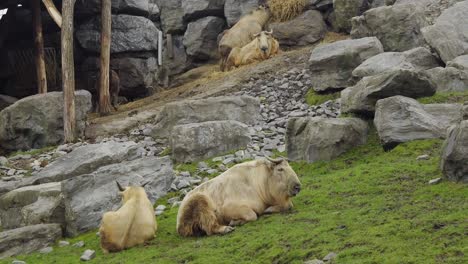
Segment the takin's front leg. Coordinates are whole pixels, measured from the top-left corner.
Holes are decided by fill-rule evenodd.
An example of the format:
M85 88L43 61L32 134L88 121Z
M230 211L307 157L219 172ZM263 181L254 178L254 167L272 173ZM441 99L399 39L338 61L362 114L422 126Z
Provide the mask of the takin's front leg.
M257 220L257 216L256 212L246 205L238 205L231 203L226 205L223 208L223 218L227 221L225 222L229 222L229 226L237 226L245 224L245 223Z
M290 210L293 206L292 202L290 200L285 203L284 204L271 206L265 209L266 210L262 213L264 214L268 214L284 212Z

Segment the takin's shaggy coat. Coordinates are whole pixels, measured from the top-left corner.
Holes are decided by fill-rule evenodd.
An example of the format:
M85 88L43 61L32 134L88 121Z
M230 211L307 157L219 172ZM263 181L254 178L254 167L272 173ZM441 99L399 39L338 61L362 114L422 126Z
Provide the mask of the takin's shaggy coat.
M182 236L195 236L219 234L224 234L234 230L234 226L243 224L250 221L255 221L257 217L263 214L280 212L288 210L292 207L291 197L295 196L300 190L300 182L296 174L285 159L278 159L274 160L269 158L266 160L256 160L236 165L217 177L197 187L186 195L179 209L177 219L177 232Z
M241 48L237 47L233 48L227 59L225 67L228 71L235 67L238 67L242 65L246 65L251 63L268 59L279 53L279 44L277 40L273 37L271 32L263 31L257 34L256 34L254 39L250 43L245 46Z
M254 35L262 31L264 26L268 21L270 17L270 10L260 5L257 9L248 14L244 16L231 28L223 32L218 44L218 48L220 56L220 67L221 71L225 71L225 64L228 57L232 49L236 47L242 47L248 44L254 37Z
M118 211L112 212L106 212L103 216L101 225L99 230L101 242L101 247L104 253L120 251L143 243L154 238L157 227L157 225L152 204L149 200L143 187L139 187L131 186L123 189L117 181L117 183L123 197L123 205Z

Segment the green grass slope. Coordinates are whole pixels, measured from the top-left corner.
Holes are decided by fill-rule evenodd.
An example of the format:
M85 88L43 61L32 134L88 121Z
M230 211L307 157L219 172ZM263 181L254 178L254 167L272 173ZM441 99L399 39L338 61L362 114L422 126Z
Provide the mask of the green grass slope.
M46 255L37 253L13 258L32 263L80 263L79 257L86 248L96 249L97 257L89 263L302 263L307 259L321 258L331 251L338 253L337 263L454 263L468 263L468 191L466 185L444 181L436 185L429 185L428 180L442 176L438 168L441 140L426 140L403 144L388 152L383 151L374 130L367 145L359 147L333 161L310 164L302 163L291 163L303 182L303 190L294 200L295 207L291 212L261 217L258 221L239 227L229 235L197 238L180 238L175 231L177 208L168 209L163 215L157 218L158 224L157 237L147 245L134 248L115 254L104 255L99 248L99 240L94 231L68 241L72 243L82 240L87 244L84 248L65 247L61 248L54 246L54 251ZM423 154L431 155L429 160L416 161L416 157ZM11 263L11 258L0 263Z

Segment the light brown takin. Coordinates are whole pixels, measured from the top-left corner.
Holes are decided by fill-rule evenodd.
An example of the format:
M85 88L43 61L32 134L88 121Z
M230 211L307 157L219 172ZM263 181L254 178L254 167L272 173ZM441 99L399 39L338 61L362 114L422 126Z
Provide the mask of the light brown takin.
M264 6L260 6L254 10L250 13L245 15L231 28L223 32L218 43L218 48L220 56L220 67L221 71L225 71L225 64L228 57L232 49L236 47L242 47L246 45L251 42L255 35L263 30L263 28L270 18L271 14L269 9Z
M177 232L182 236L197 236L219 234L224 234L234 230L234 226L243 224L250 221L255 221L257 217L264 214L281 212L289 210L293 206L291 198L299 193L301 186L300 180L284 158L276 159L267 158L243 163L234 166L220 175L200 185L186 195L179 209L177 219Z
M131 186L124 188L117 182L117 186L121 192L123 205L118 211L112 212L106 212L103 216L101 225L99 230L101 242L101 247L104 253L115 252L123 250L143 243L154 238L157 227L157 225L152 204L149 200L144 189L144 183L141 187L135 186Z
M237 67L268 59L272 57L280 52L279 48L279 44L277 40L272 36L272 31L269 32L263 31L257 34L256 34L254 39L250 43L245 46L241 48L237 47L233 48L230 53L226 62L225 68L229 71L235 67Z

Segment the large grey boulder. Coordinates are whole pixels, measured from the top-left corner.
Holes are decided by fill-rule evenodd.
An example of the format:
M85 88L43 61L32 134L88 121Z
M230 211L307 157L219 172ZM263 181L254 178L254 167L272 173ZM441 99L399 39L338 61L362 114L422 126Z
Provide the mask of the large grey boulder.
M332 90L340 90L354 84L352 77L352 71L364 61L369 58L383 52L383 47L379 40L373 37L359 39L338 41L330 44L321 45L313 49L309 62L309 68L311 71L311 79L314 90L320 92Z
M228 26L231 27L244 15L248 13L254 9L258 6L259 6L262 1L260 0L225 0L224 10L224 14L226 18Z
M10 96L0 94L0 111L18 101L19 100L15 98Z
M163 196L170 190L170 186L174 178L171 160L167 157L160 158L156 157L146 157L138 159L114 164L102 167L92 173L74 177L62 183L65 204L66 234L72 236L97 228L100 224L103 213L117 210L121 205L121 196L117 187L116 180L123 186L139 186L145 182L149 182L145 187L149 200L153 203L159 198Z
M182 8L184 12L184 19L188 21L199 19L204 17L211 16L224 17L224 6L225 0L182 0Z
M205 122L209 121L232 120L251 125L255 124L260 119L260 103L258 99L248 96L223 96L219 97L213 97L205 99L191 100L180 101L166 104L156 119L156 124L152 132L153 137L158 138L167 138L172 132L174 126L178 125Z
M334 13L335 17L333 25L334 29L341 32L345 32L349 33L351 29L351 18L360 15L369 8L369 0L334 0L333 3Z
M180 34L184 32L186 28L186 25L183 20L184 12L182 5L182 0L155 0L160 10L160 16L162 28L165 34Z
M46 223L53 223L64 224L64 213L65 213L61 191L61 184L57 182L25 187L17 189L5 194L0 197L0 214L1 226L4 230L16 228L24 226Z
M403 52L387 52L381 53L366 60L352 72L353 77L361 78L366 76L370 76L382 73L386 71L400 69L406 69L419 71L420 70L426 70L440 66L439 65L437 60L427 48L419 47Z
M448 62L445 68L439 67L427 70L427 72L433 82L436 84L438 92L460 92L468 90L468 55L463 55L458 57L453 60Z
M10 151L31 149L60 144L63 140L63 92L50 92L45 94L39 94L24 98L11 105L0 112L0 147ZM91 109L91 95L88 91L80 90L75 92L76 133L78 137L83 137L85 128L87 115Z
M396 96L380 100L376 103L376 109L374 121L381 142L385 149L390 149L401 143L420 139L445 138L447 130L451 125L459 123L462 119L462 105L458 104L432 104L424 105L419 103L414 99L402 96Z
M311 9L323 11L323 12L328 11L333 9L333 0L309 0L307 1L306 2L306 9Z
M151 87L153 87L157 79L159 69L158 66L156 57L152 56L148 57L126 57L116 58L112 60L111 65L119 70L118 71L120 82L120 95L133 99L134 98L139 98L147 96L151 93Z
M187 29L185 33L183 42L186 49L187 54L193 57L195 60L204 61L217 58L218 56L217 43L217 39L218 35L222 32L225 27L225 22L222 18L211 16L188 23Z
M112 15L111 49L111 53L133 52L142 51L153 51L157 50L158 30L152 21L144 17L127 15ZM90 19L80 26L76 32L76 37L81 47L90 52L99 53L101 45L100 44L100 26L101 24L99 15Z
M31 177L25 178L25 184L39 184L51 182L59 182L79 175L91 173L100 167L116 163L135 158L137 153L137 144L133 142L118 142L111 141L103 143L85 145L75 149L71 152L55 160L39 172L32 175Z
M464 183L468 183L468 119L449 129L448 136L444 143L443 148L441 159L441 168L446 178L452 181L460 182Z
M378 100L397 95L401 95L414 98L424 97L433 95L435 93L436 89L435 85L424 72L420 72L406 69L398 69L389 71L373 76L365 77L355 85L346 89L341 92L341 109L342 113L372 114L375 110L375 105Z
M172 38L173 54L169 54L166 48L163 51L164 60L163 67L166 67L171 75L176 75L184 72L193 67L192 59L188 55L185 47L183 43L184 36L178 36L174 35ZM167 45L167 39L165 39L165 45Z
M443 61L447 63L457 57L468 53L468 1L462 1L445 10L436 20L434 25L422 29L424 37L431 47L435 49Z
M295 161L300 160L304 160L308 162L325 161L331 160L351 149L355 147L366 143L367 139L368 126L366 122L357 118L339 118L304 117L300 118L293 118L289 120L286 132L286 143L288 158Z
M112 9L112 13L118 13L147 16L149 11L148 9L149 1L147 0L111 0ZM101 0L87 0L85 1L77 1L75 6L77 14L92 14L90 13L100 14L101 10Z
M213 121L180 125L174 127L172 132L171 141L172 157L177 162L190 162L197 161L227 153L234 150L238 150L242 148L246 148L251 139L249 135L249 131L248 126L237 121L227 120L229 121Z
M422 46L426 43L420 29L429 25L424 18L424 7L415 3L404 4L388 6L384 6L368 10L364 13L362 17L353 18L353 28L350 35L354 38L360 38L368 36L376 36L381 42L386 51L403 51Z
M0 259L22 254L27 254L38 250L44 248L53 243L63 234L59 224L38 224L5 231L0 233Z
M315 10L309 10L295 18L289 21L283 22L275 22L270 24L269 27L273 31L273 35L279 42L281 46L300 46L307 45L315 43L323 38L327 30L327 27L324 21L321 13Z

